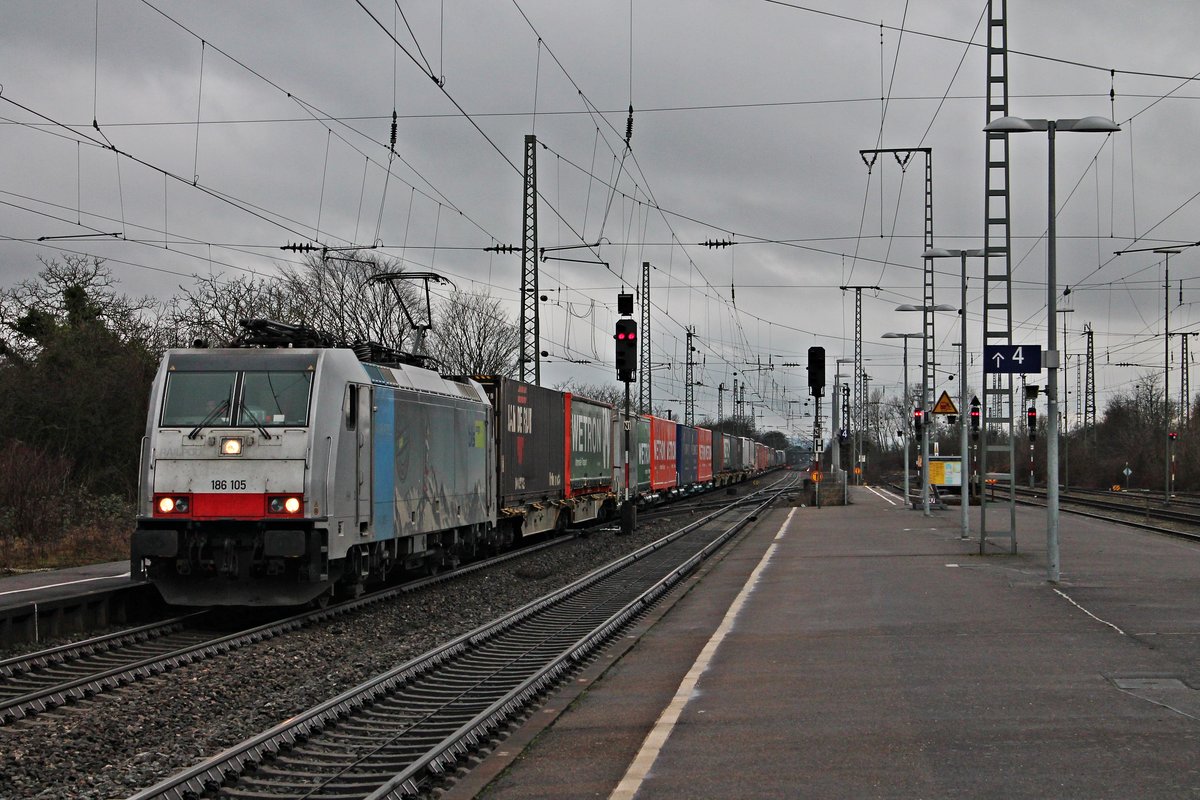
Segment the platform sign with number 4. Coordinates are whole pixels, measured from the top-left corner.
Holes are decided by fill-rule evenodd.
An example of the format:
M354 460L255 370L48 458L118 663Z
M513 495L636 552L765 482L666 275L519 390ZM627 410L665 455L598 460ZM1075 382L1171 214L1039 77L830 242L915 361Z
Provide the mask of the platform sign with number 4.
M984 374L1035 374L1041 372L1042 366L1042 354L1041 347L1036 345L984 345Z

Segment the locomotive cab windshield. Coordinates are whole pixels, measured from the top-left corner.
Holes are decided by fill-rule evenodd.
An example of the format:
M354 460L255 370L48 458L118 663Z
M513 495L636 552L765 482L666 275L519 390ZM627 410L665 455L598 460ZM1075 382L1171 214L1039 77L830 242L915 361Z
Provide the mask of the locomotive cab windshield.
M307 427L312 380L311 371L247 371L174 372L168 376L160 423L162 427L178 427L195 426L189 436L194 437L201 427L212 426L254 427L261 429L272 427Z

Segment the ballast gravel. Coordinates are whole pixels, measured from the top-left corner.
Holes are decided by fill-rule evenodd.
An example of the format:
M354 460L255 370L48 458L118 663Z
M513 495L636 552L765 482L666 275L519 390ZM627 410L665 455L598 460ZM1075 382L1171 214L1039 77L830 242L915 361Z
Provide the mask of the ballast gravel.
M615 536L611 530L599 531L487 571L445 582L398 599L159 675L112 693L0 727L0 798L49 800L125 798L441 644L530 601L656 539L684 523L678 517L644 522L632 536Z

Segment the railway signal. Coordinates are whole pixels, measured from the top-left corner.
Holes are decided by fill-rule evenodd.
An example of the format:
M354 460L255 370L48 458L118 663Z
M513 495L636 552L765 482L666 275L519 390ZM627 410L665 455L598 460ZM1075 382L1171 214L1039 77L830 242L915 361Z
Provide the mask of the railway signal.
M1169 440L1174 443L1177 439L1177 435L1178 436L1177 432L1169 432L1168 434Z
M811 396L816 397L824 397L824 388L826 384L825 373L825 351L823 347L814 346L808 349L808 363L807 367L808 377L808 384Z
M1037 425L1037 412L1035 406L1030 406L1026 413L1029 439L1032 441L1036 439Z
M980 402L977 396L972 398L970 405L969 415L970 419L970 428L972 439L977 440L979 436L981 424L981 413Z
M924 410L919 407L913 410L913 423L915 435L919 437L922 432L924 424Z
M637 365L638 352L637 329L637 324L634 319L622 318L616 321L614 337L616 344L615 353L617 374L618 380L627 383L634 382Z

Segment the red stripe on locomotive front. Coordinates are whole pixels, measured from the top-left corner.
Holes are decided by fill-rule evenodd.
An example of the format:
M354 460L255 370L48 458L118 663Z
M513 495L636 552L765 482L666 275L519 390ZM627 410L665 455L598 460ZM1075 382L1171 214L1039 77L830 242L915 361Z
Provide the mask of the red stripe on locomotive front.
M197 518L260 518L266 515L267 503L267 494L251 493L198 493L192 495L192 507L190 516Z

